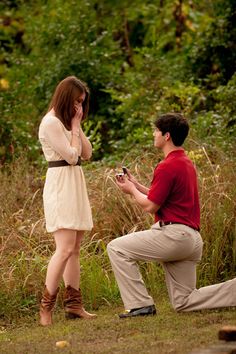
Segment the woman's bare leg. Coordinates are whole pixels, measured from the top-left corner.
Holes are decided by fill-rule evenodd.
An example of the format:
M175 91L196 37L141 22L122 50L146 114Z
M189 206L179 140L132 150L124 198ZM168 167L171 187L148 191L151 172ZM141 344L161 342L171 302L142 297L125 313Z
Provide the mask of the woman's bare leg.
M47 270L46 281L46 286L50 294L55 294L59 285L59 283L62 277L68 260L74 251L77 238L77 234L75 230L64 229L60 229L54 233L54 237L56 245L56 250L49 262Z
M79 289L80 279L80 257L79 259L81 242L82 240L84 235L84 231L77 231L76 236L76 240L75 244L74 249L66 264L63 275L64 282L66 287L69 285L75 289Z
M88 319L92 319L97 316L88 312L84 309L83 304L82 296L79 284L80 282L80 261L79 255L81 242L85 231L77 231L77 235L74 250L67 262L63 275L65 286L64 305L66 314L66 318L71 319L79 318Z

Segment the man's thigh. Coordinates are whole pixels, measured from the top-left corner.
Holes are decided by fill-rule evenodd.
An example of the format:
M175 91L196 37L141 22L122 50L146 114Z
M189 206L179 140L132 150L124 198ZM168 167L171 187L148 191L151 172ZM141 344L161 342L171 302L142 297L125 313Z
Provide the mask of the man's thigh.
M195 244L194 237L179 228L168 228L164 227L162 228L152 228L148 230L132 233L118 238L110 242L109 247L120 253L128 258L135 260L141 260L165 262L184 259L190 256L194 249Z

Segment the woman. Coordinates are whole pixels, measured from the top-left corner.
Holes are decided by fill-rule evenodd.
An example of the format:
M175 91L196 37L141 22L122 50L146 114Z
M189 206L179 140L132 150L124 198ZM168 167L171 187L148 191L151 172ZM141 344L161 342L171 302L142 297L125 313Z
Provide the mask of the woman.
M42 119L39 129L39 137L44 155L49 164L43 193L44 209L47 231L53 233L56 249L48 265L44 292L42 298L40 308L40 322L42 326L52 325L52 311L56 301L59 283L62 277L65 284L65 293L64 302L66 318L81 318L90 319L96 316L85 311L82 304L81 292L79 287L80 275L79 253L81 241L85 230L91 230L93 226L91 211L81 164L81 159L88 160L92 154L92 146L81 127L81 122L87 117L89 105L89 91L85 83L73 76L70 76L61 81L56 88L47 113Z

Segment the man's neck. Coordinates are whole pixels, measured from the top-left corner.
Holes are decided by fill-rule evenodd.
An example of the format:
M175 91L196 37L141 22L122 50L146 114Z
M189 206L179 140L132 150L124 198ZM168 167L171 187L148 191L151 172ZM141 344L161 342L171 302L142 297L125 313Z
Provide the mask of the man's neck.
M183 150L183 148L181 147L176 147L176 146L172 144L167 144L169 145L164 146L162 150L164 154L164 155L166 158L168 154L174 151Z

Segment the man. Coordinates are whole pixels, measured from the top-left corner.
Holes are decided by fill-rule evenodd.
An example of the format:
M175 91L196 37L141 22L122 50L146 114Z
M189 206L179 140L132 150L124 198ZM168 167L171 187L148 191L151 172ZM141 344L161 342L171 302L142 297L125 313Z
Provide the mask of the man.
M191 161L186 155L182 146L188 134L189 128L187 120L180 113L169 113L161 116L155 121L154 146L164 152L164 160L156 166L150 189L138 183L134 177L128 172L128 178L117 176L117 184L124 193L132 195L136 203L146 211L155 214L155 224L148 230L133 233L115 239L108 244L108 253L126 311L118 317L123 318L156 314L156 309L152 297L148 294L137 265L135 261L157 261L162 264L165 272L165 278L171 303L176 311L186 311L229 306L236 306L236 278L232 280L219 284L196 289L196 263L201 259L203 242L200 233L200 211L196 171Z

